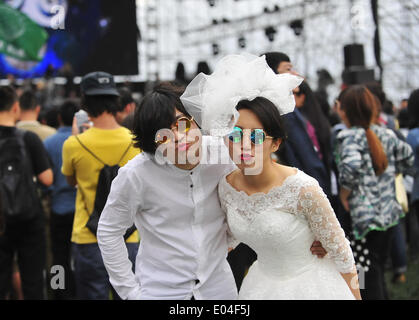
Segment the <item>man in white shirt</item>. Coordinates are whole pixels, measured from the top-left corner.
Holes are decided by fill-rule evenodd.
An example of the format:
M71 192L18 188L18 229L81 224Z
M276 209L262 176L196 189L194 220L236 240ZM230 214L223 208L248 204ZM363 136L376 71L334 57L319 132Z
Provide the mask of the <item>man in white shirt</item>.
M226 259L229 246L228 231L226 217L220 206L217 191L218 183L222 177L236 168L228 158L228 150L218 161L205 161L221 150L218 144L212 152L213 139L206 137L196 137L191 133L199 131L197 125L186 111L179 98L180 94L170 87L160 86L145 97L135 114L133 131L135 136L136 146L144 151L121 168L113 183L107 202L100 219L97 236L102 255L111 283L122 299L157 299L180 300L200 299L211 300L233 300L237 298L237 289L231 269ZM137 257L135 275L132 271L123 239L124 232L134 222L142 237ZM171 128L172 137L167 139L157 134L163 128ZM159 148L166 146L175 146L175 155L170 155L170 151ZM173 164L160 162L162 158L170 158ZM182 155L187 157L188 161L181 162ZM198 154L197 161L190 160Z
M98 241L111 283L119 295L124 299L168 299L173 300L194 299L237 299L237 289L230 267L226 259L228 251L226 218L220 206L217 193L217 185L222 176L235 169L233 164L161 164L154 156L158 145L155 141L156 131L165 128L173 128L177 147L189 153L200 143L192 140L185 134L179 134L176 123L189 129L198 129L196 124L187 113L180 101L178 94L164 88L157 88L154 92L145 97L135 117L134 133L137 146L144 151L122 168L114 181L105 207L101 215L98 231ZM135 276L132 271L122 237L127 227L131 226L134 220L142 238L137 258ZM206 153L209 138L204 137L202 147L202 154Z

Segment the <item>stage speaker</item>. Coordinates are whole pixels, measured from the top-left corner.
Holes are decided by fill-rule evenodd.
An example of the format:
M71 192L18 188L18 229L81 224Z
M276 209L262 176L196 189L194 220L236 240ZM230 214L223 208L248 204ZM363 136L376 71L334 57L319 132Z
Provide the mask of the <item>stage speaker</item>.
M346 68L355 67L364 67L365 65L364 49L363 45L359 44L352 44L344 46L344 52L345 70Z
M342 78L343 82L347 85L351 85L364 84L366 83L375 81L375 73L373 69L369 69L356 67L353 67L346 69L343 71Z

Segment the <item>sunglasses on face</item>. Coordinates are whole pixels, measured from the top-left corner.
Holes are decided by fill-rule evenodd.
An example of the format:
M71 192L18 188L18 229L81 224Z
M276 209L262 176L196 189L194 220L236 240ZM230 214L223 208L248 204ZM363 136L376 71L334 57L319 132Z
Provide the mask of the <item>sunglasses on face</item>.
M250 138L251 142L255 145L260 145L264 143L266 139L273 139L273 137L269 136L265 133L263 129L252 129L250 132ZM233 132L228 135L229 140L234 143L238 143L242 142L244 134L243 130L239 127L235 127L233 131Z
M179 116L181 117L177 118L175 123L171 128L172 131L180 133L187 133L191 129L193 120L195 119L193 117L189 118L185 116ZM158 140L154 141L158 144L166 144L168 143L172 140L166 136L162 137L159 134L157 137Z
M170 129L174 130L179 133L186 133L190 130L192 126L192 121L193 123L194 119L192 116L189 120L189 118L185 116L180 116L182 117L177 118L175 123L173 127Z

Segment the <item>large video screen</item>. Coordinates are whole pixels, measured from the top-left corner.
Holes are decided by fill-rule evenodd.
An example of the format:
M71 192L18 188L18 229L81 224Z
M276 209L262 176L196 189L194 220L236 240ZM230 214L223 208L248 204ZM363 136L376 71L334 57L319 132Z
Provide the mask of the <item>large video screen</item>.
M74 76L81 76L89 72L98 70L108 72L115 75L135 75L139 74L138 65L138 53L137 44L139 33L137 25L136 8L135 0L125 0L121 1L109 0L0 0L0 77L5 78L9 75L19 78L29 78L46 76L66 76L70 74Z

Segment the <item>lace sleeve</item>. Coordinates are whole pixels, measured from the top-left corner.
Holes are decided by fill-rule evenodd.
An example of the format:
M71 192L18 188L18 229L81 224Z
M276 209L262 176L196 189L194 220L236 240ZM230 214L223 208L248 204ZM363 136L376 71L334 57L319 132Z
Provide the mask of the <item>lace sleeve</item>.
M227 217L228 203L228 198L230 194L229 193L226 189L224 183L224 179L226 178L224 178L219 182L218 192L221 208L226 215ZM228 248L236 249L235 248L241 243L234 236L231 231L228 224L228 220L226 217L227 225L227 240Z
M301 187L297 207L298 212L303 214L307 220L311 229L317 240L321 242L323 246L335 263L339 272L344 273L352 273L355 267L355 263L349 242L346 238L344 232L339 223L332 208L328 199L318 184Z

